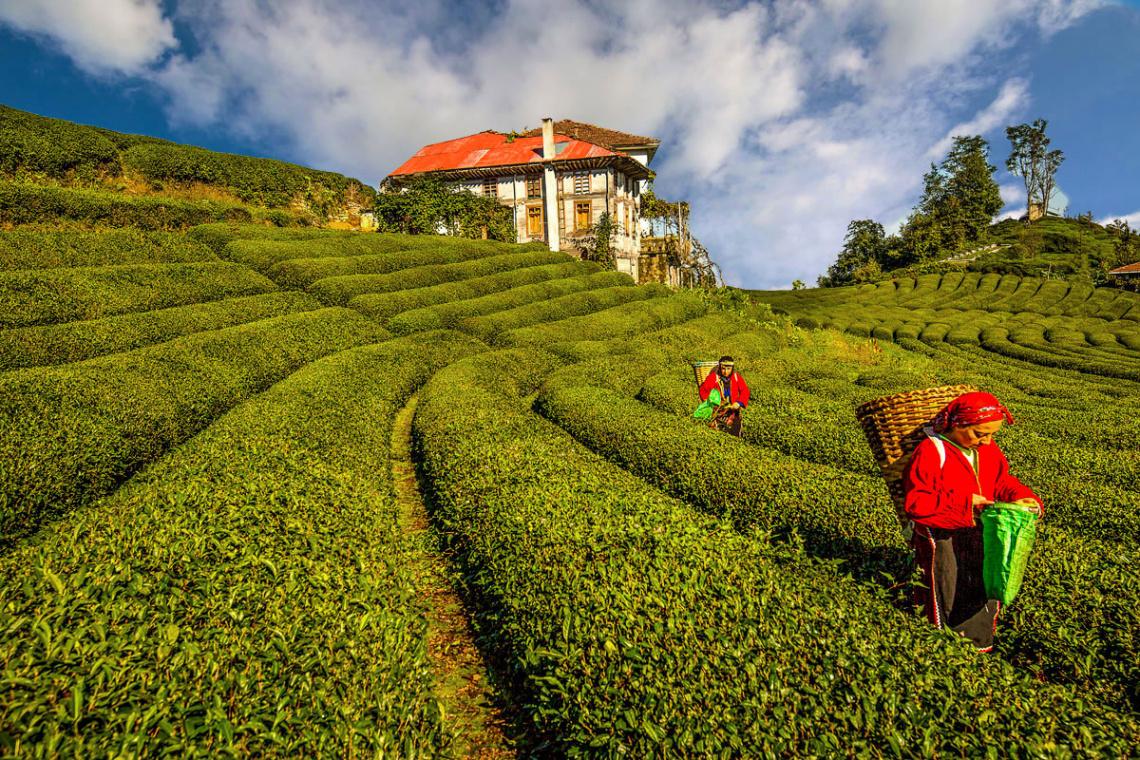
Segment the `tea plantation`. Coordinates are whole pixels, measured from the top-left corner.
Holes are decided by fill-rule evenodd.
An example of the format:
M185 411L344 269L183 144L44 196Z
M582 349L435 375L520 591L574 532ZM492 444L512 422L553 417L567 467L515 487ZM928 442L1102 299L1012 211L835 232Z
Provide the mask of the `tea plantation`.
M540 247L439 237L349 233L212 222L183 232L0 231L0 757L463 757L463 728L440 689L420 548L401 516L389 456L398 413L416 398L412 440L432 531L447 553L520 757L691 758L1092 758L1140 756L1140 298L1133 293L1030 278L977 274L934 275L855 288L749 294L671 292ZM857 404L892 392L963 382L997 393L1018 420L998 435L1017 475L1045 499L1047 509L1021 597L1003 614L993 655L931 628L907 601L913 569L882 480L854 417ZM691 363L729 353L753 390L739 441L691 419L698 401ZM142 145L137 161L158 162L163 146Z

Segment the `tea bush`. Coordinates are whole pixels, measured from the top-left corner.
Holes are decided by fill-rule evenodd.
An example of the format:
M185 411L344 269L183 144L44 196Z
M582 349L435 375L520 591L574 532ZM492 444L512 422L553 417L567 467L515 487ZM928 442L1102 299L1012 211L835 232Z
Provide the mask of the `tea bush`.
M185 234L187 238L210 247L217 255L221 256L229 244L238 240L249 241L291 241L321 239L346 239L352 237L355 233L345 230L330 230L311 228L281 228L255 224L221 223L208 223L191 227Z
M602 313L617 306L666 296L670 293L665 286L655 285L633 287L627 275L625 284L579 292L489 313L485 315L464 319L458 323L458 329L476 336L488 343L497 343L500 336L509 331L528 326L553 322L577 316ZM510 293L488 297L505 305ZM488 304L487 308L493 308L493 304Z
M1061 687L1039 684L995 660L980 659L966 646L890 609L878 593L787 547L725 529L719 521L700 516L599 459L519 404L539 379L559 365L539 350L501 352L459 362L433 378L424 390L414 427L443 530L453 537L484 605L482 615L510 672L515 704L524 705L541 746L554 755L571 757L876 756L890 746L898 756L982 756L993 749L992 735L1001 734L1001 752L1011 756L1058 753L1134 752L1135 722Z
M104 231L0 231L0 272L24 269L47 269L64 267L176 263L210 261L218 259L211 249L179 233L151 232L134 229L117 229Z
M336 255L281 261L266 271L267 276L285 287L304 288L319 280L332 277L387 274L395 271L431 265L447 264L491 258L509 257L518 254L509 245L500 243L477 245L464 244L452 245L445 243L432 247L370 255ZM331 244L324 243L322 247L335 248Z
M237 407L103 501L66 518L32 542L0 557L0 657L5 663L5 699L0 711L0 754L93 757L431 757L451 754L452 722L438 706L427 649L429 635L407 537L398 530L389 468L376 466L377 452L388 452L394 414L434 368L482 347L456 334L436 334L340 352L310 364L265 393Z
M302 237L243 238L234 240L223 246L221 255L231 260L246 264L265 274L277 268L289 271L290 261L313 259L335 259L410 251L430 251L438 249L487 250L487 244L477 244L472 241L458 241L440 236L414 236L378 233L359 233L335 231L320 231L326 234L315 235L313 231L298 231L310 233ZM492 249L502 253L508 250L491 243Z
M501 273L419 288L362 295L352 299L347 305L382 323L399 313L446 303L471 299L549 280L588 275L599 270L598 266L590 262L567 261L563 263L520 268Z
M600 312L563 319L556 322L511 330L497 340L504 346L541 346L561 342L574 342L584 340L606 340L635 336L681 324L704 315L709 307L698 297L686 294L681 294L624 304Z
M169 198L149 196L134 197L91 190L36 186L0 179L0 222L10 225L41 225L73 222L91 226L132 227L150 230L182 230L205 223L224 221L247 222L252 218L249 210L242 206L212 201L182 201Z
M75 362L161 343L178 337L320 308L321 304L309 295L297 292L278 292L144 312L63 324L9 329L0 332L0 370Z
M331 277L315 282L308 290L328 305L346 305L353 299L364 294L383 293L421 288L464 280L536 266L567 263L572 260L567 254L549 251L528 251L524 249L518 252L453 263L418 265L410 263L417 260L410 256L407 260L409 268L384 274L358 275Z
M478 327L491 326L489 335L497 331L494 327L481 322L477 328L475 318L500 312L506 317L509 311L536 304L549 305L552 320L569 316L569 312L559 303L562 296L595 291L599 289L632 286L634 282L627 274L615 272L599 272L592 275L545 281L479 297L406 311L387 321L386 327L398 336L433 329L450 329L467 319L468 332L478 333ZM518 312L512 319L512 326L518 326Z
M206 426L223 412L325 354L385 339L389 335L371 321L347 309L321 309L179 338L157 346L65 366L17 370L0 376L0 541L34 528L43 517L73 509L111 491L131 473Z
M277 291L277 286L268 279L244 266L227 262L136 264L101 267L86 267L0 272L0 299L6 307L0 314L0 328L23 327L95 319L115 315Z

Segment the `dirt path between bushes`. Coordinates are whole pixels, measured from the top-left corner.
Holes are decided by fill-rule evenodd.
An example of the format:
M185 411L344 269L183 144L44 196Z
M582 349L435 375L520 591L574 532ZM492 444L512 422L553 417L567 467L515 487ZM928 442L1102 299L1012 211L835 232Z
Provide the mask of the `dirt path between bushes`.
M513 725L496 694L481 652L476 646L470 618L453 581L452 562L441 552L438 540L430 526L412 455L412 427L417 401L414 397L396 416L393 427L391 465L401 527L413 540L422 558L417 569L420 580L419 599L432 630L429 642L429 655L436 674L436 691L442 703L446 722L457 735L455 755L481 760L505 760L519 757L512 738Z

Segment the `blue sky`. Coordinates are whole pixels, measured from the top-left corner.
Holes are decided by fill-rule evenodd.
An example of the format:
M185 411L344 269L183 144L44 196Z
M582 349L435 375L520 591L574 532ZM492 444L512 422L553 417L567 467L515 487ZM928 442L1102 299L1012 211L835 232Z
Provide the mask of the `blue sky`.
M662 139L654 164L659 195L692 202L694 231L722 265L728 283L757 288L787 287L795 278L811 283L834 260L850 220L871 218L896 228L919 197L922 173L942 157L954 134L981 134L991 142L991 162L1002 168L1008 149L1004 127L1045 117L1053 144L1067 155L1058 177L1073 215L1090 210L1099 221L1125 217L1140 227L1140 5L1132 0L577 0L488 0L484 2L351 0L0 0L0 103L35 113L244 154L273 157L349 174L374 185L422 145L492 128L506 130L537 126L543 116L569 118ZM997 174L1010 215L1025 207L1020 180L1001 171Z

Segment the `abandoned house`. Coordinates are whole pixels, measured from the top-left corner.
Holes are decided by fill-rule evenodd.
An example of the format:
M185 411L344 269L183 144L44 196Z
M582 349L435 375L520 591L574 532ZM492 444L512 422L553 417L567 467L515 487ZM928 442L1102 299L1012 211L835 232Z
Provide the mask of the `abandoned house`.
M661 141L567 120L544 119L540 129L508 134L492 130L424 147L383 180L386 185L422 173L435 173L457 187L495 199L513 209L518 242L544 241L552 249L578 254L602 214L609 211L615 226L612 247L617 269L631 275L637 283L646 280L639 268L642 234L639 202L650 177L649 165Z

